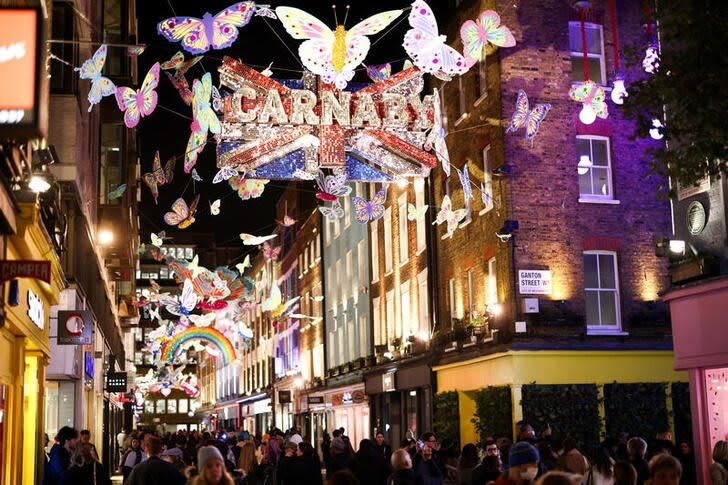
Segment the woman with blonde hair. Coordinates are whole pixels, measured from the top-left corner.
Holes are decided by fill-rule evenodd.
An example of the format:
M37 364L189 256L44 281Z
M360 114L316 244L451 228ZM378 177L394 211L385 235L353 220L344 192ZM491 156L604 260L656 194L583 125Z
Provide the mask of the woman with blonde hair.
M242 473L246 484L254 485L257 479L259 466L257 457L256 456L256 448L254 442L248 441L243 445L238 462L238 468Z
M717 441L714 447L712 457L715 462L710 465L709 472L711 481L711 485L724 485L728 484L728 441Z
M198 451L197 457L198 461L197 469L199 474L191 481L191 485L234 485L234 480L226 470L223 457L219 450L214 446L203 446Z

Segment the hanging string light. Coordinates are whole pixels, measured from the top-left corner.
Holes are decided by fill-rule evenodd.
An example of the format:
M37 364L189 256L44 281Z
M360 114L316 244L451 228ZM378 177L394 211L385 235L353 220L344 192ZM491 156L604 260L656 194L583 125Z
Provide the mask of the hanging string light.
M611 98L614 103L618 105L622 105L624 101L624 98L628 96L624 83L624 78L620 70L618 24L617 19L616 0L610 0L610 11L613 42L614 63L615 77L611 94Z

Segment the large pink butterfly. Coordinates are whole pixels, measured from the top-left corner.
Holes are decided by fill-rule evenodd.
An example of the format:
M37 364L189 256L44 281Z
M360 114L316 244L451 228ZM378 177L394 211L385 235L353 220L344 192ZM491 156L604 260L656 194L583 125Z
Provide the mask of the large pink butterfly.
M175 17L169 18L159 23L157 28L159 33L171 42L180 42L184 49L193 54L206 53L210 48L217 49L223 49L229 47L236 39L238 35L238 28L246 25L250 20L255 12L255 1L244 1L233 5L212 16L208 11L204 14L202 19L191 17Z
M158 62L154 64L145 77L140 89L135 91L134 89L127 87L118 87L116 91L116 99L120 110L124 112L124 122L127 127L134 128L139 122L141 117L149 116L157 106L158 96L154 90L159 84L160 65Z

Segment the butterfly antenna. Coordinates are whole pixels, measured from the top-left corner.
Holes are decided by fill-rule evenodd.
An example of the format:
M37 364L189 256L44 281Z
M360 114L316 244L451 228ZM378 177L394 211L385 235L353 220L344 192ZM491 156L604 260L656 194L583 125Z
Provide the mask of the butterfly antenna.
M350 7L350 5L346 5L346 10L345 17L343 23L344 27L345 26L348 18Z
M337 16L336 5L334 4L332 4L332 8L334 16L336 26L337 24L338 26L338 20Z

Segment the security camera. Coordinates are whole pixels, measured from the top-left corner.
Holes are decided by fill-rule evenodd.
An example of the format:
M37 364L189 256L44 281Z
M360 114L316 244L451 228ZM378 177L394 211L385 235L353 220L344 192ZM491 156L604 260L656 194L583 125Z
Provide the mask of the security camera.
M505 220L503 226L496 232L496 236L503 242L507 242L511 239L513 232L519 228L519 223L515 220Z
M499 238L501 242L506 243L511 239L512 235L511 233L503 234L505 233L496 232L495 235Z

